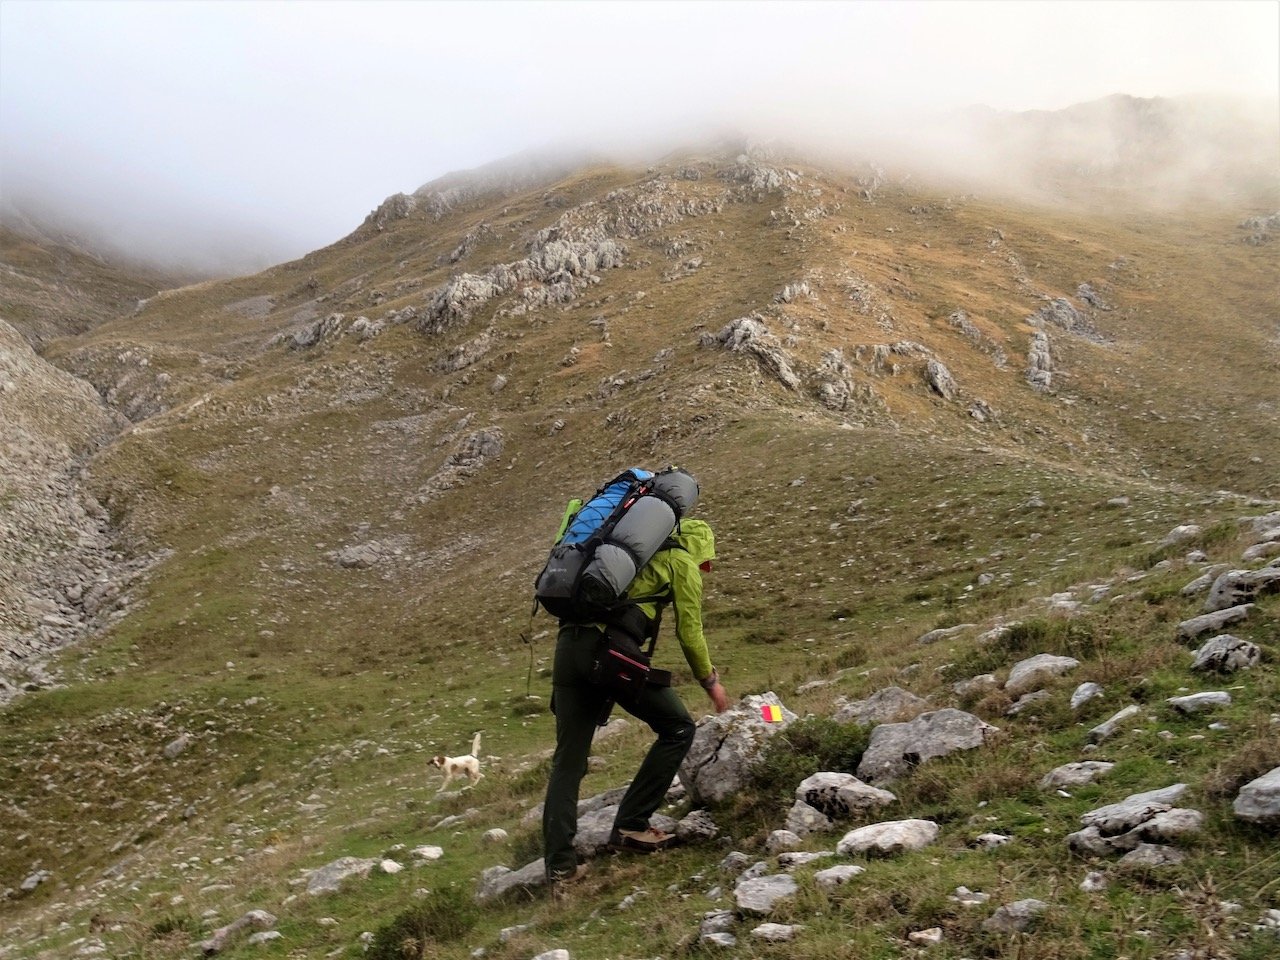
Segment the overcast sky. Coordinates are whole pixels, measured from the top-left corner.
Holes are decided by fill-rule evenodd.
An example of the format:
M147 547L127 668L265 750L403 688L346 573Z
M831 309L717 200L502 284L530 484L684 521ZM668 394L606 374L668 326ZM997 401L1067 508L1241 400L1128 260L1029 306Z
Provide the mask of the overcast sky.
M916 110L984 105L1003 110L1056 109L1119 92L1146 97L1208 93L1280 98L1280 4L1272 0L1197 2L715 2L235 2L0 0L0 196L23 203L38 194L98 225L141 253L265 261L291 258L346 235L387 195L520 151L571 141L610 143L791 118L817 130L843 128Z

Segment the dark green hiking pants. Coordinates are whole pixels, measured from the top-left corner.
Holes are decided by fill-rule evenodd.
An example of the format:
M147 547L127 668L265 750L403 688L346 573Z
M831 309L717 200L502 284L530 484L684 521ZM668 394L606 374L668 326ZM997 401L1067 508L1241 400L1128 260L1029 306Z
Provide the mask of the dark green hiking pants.
M559 630L552 675L553 687L552 708L555 716L557 739L543 812L544 855L548 876L572 872L578 863L573 843L576 832L580 781L586 773L589 750L607 694L590 682L589 676L602 632L592 626L566 625ZM670 687L648 686L634 704L622 705L627 711L650 726L657 737L620 804L614 826L621 830L645 830L651 816L661 803L693 741L695 725L686 707Z

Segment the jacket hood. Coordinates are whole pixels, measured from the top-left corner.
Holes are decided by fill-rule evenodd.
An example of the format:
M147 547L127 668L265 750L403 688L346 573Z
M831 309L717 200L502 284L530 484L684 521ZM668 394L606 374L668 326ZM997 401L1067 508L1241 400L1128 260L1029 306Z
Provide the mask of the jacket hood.
M690 554L697 566L716 557L714 533L706 521L695 519L681 519L672 537Z

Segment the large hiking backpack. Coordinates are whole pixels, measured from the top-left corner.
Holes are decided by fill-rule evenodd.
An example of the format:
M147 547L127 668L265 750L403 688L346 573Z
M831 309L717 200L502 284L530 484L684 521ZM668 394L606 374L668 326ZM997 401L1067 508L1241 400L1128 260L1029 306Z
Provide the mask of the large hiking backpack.
M625 594L638 572L666 542L682 516L696 505L699 487L691 475L675 467L656 473L632 467L601 487L592 498L575 510L573 501L561 525L561 533L536 581L534 598L554 617L575 623L607 622L626 604Z

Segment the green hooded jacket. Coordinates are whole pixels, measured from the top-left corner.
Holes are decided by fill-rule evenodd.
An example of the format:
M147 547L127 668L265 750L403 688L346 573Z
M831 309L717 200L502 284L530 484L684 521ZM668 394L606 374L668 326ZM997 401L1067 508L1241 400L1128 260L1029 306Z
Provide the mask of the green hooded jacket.
M713 670L702 625L702 575L699 565L716 557L714 532L704 520L683 519L672 537L682 548L660 549L637 575L628 591L630 598L670 596L675 622L676 635L695 680L703 681ZM640 609L651 618L657 614L657 603L639 603Z

